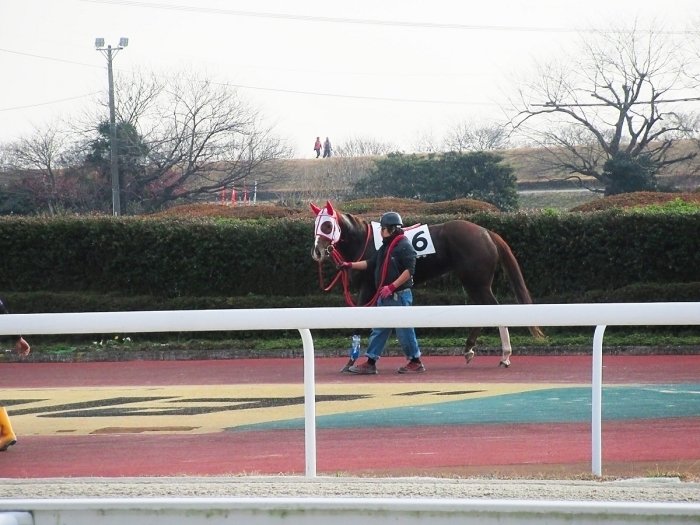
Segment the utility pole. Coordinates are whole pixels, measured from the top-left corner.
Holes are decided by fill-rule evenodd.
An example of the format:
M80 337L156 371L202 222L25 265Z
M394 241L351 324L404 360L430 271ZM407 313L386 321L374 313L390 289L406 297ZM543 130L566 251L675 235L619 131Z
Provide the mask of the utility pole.
M104 38L96 38L95 42L95 46L98 51L102 52L107 59L108 73L109 99L110 125L110 166L112 193L113 215L118 217L121 213L120 192L120 184L118 164L118 142L116 128L113 73L113 59L117 52L128 46L128 38L122 37L118 46L114 47L110 45L105 46Z

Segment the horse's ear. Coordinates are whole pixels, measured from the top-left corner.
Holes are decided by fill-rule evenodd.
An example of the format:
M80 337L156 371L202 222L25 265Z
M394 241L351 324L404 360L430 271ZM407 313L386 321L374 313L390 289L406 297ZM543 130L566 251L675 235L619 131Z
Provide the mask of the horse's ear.
M310 203L311 210L312 210L315 215L317 215L320 213L321 209L313 203Z
M335 215L335 212L332 205L330 201L328 200L326 203L325 207L329 215L331 216Z

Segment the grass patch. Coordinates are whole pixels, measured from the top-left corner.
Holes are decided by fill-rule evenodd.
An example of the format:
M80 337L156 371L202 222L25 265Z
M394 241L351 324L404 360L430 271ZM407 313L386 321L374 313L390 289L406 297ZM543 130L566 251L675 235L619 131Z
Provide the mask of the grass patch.
M249 352L255 355L285 351L300 351L304 348L299 334L291 333L277 336L268 334L260 337L248 333L218 334L203 333L196 336L189 334L174 337L152 336L148 334L120 334L109 337L90 339L61 340L47 336L33 336L30 341L35 354L66 355L120 351L132 353L159 351L190 351L235 350L242 353ZM660 331L621 331L610 328L604 339L604 347L657 347L662 348L675 347L692 349L700 346L700 330L687 329L671 333ZM555 328L543 339L536 339L520 329L510 331L513 349L541 348L556 351L592 346L594 328L587 330L565 331ZM457 354L463 347L467 331L451 331L442 335L435 330L418 330L417 335L422 349L453 349ZM341 355L349 350L351 333L333 334L328 331L314 331L313 335L315 348L319 353L336 352ZM478 348L500 348L500 341L496 329L490 329L478 339ZM369 330L361 330L362 344L366 347ZM391 348L399 348L395 338L390 340Z
M589 191L574 190L546 191L530 191L518 193L519 208L522 210L540 210L545 209L568 210L581 205L596 201L603 197L599 194L593 193Z

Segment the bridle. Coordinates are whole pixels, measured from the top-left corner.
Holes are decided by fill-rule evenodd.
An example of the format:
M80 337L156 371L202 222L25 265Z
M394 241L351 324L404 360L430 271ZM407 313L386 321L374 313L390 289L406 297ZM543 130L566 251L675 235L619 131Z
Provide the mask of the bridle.
M331 280L329 284L324 286L323 265L323 260L318 260L319 285L323 291L328 292L334 288L338 281L342 282L345 301L348 306L358 306L353 300L349 287L349 271L340 267L346 260L335 246L341 239L342 232L339 219L336 211L323 208L317 214L315 222L315 238L322 237L328 239L329 243L325 248L326 255L332 259L338 269L335 276ZM356 262L362 260L372 236L371 224L366 223L365 239L362 248L352 262ZM388 268L389 255L400 238L396 236L389 247L382 267L380 283L384 281ZM368 302L361 306L374 306L379 296L379 288Z
M347 262L336 246L341 240L341 226L335 209L331 215L324 207L317 215L314 228L316 238L321 237L327 239L329 243L324 250L326 254L334 263L338 269L335 275L328 285L324 285L323 264L323 260L318 260L319 285L324 292L329 292L336 286L339 281L342 283L345 301L348 306L358 306L354 301L350 292L350 287L349 272L341 268L342 263ZM361 261L366 251L372 236L372 232L371 225L366 224L365 239L362 247L352 261L353 262ZM373 305L376 301L378 295L378 291L371 300L363 306Z

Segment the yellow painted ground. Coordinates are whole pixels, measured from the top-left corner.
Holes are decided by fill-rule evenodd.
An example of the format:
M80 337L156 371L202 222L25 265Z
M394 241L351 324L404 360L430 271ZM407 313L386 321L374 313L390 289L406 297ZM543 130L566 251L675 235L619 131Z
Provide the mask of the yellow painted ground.
M223 428L304 417L303 384L261 384L257 385L236 385L90 388L16 389L3 390L2 396L16 431L22 435L57 435L64 434L83 435L96 433L177 432L200 433L220 432ZM534 384L492 384L436 383L379 384L350 385L339 384L317 385L316 415L320 416L365 410L415 406L545 389L562 385ZM325 396L351 396L346 399L332 400ZM367 397L352 398L359 395Z

